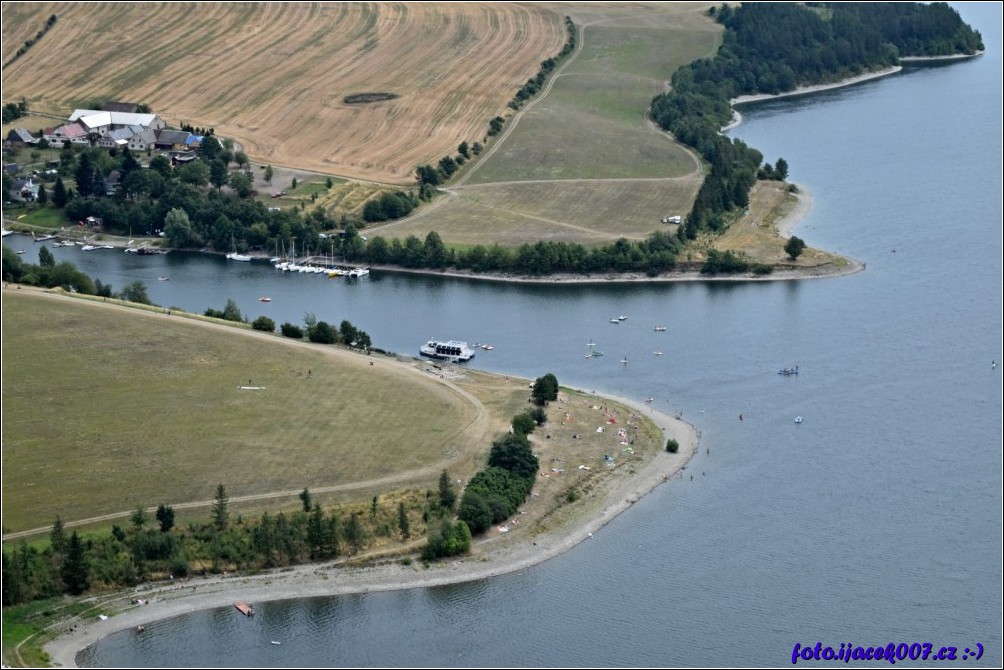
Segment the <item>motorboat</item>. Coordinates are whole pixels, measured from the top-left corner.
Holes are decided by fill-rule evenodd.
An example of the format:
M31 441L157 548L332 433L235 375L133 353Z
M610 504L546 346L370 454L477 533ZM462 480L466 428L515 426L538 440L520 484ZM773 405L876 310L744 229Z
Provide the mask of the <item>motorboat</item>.
M487 344L482 344L481 347L483 350L490 351L494 349L494 346L486 343Z
M170 281L170 278L166 276L161 276L157 279L159 279L159 281Z
M798 424L802 423L803 419L802 416L798 415L800 416L796 416L794 420L795 423Z
M610 323L615 324L619 324L620 322L621 321L617 318L611 318L610 321Z
M616 318L618 318L618 321L624 321L628 319L628 316L624 315L622 315Z
M271 298L263 295L259 297L259 301L265 303L271 302Z
M664 332L668 329L667 328L666 326L656 326L652 329L656 332Z

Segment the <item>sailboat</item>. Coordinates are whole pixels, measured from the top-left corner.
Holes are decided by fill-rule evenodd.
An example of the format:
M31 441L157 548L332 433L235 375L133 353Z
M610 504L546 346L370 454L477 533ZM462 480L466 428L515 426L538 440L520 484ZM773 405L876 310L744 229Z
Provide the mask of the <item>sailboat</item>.
M250 262L253 258L249 255L245 254L241 254L237 252L235 242L232 236L232 243L233 251L227 254L226 258L237 261L246 262Z

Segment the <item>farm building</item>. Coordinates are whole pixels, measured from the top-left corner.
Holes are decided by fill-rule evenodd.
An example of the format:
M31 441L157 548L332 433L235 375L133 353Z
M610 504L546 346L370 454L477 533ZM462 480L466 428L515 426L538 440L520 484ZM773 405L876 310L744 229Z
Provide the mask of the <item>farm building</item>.
M88 132L97 132L103 136L113 130L136 125L159 130L167 127L166 122L155 114L143 114L95 110L77 109L68 118L69 122L79 121L87 128Z
M27 129L21 128L15 128L10 131L4 142L5 146L10 147L23 147L36 144L38 140Z

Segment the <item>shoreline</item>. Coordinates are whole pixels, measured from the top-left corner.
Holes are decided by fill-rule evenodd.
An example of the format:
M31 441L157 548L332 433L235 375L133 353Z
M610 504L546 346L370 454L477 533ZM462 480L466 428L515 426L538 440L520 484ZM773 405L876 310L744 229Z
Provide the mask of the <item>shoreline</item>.
M644 403L612 395L600 394L650 418L662 432L663 439L674 438L680 443L680 451L673 455L661 448L636 474L607 483L598 508L583 509L556 529L542 531L536 526L519 535L492 537L474 544L469 555L423 567L419 560L404 566L394 558L376 566L342 567L336 562L306 565L257 575L200 577L124 590L105 600L94 599L106 612L121 608L106 620L95 619L95 614L59 623L63 631L43 645L53 667L74 667L77 653L97 641L115 633L202 610L231 606L235 600L258 602L400 590L462 583L506 574L532 567L565 553L587 539L659 485L680 475L697 451L701 434L693 425L655 409ZM141 597L147 604L133 604Z
M418 268L413 269L387 265L366 265L368 269L384 272L443 277L480 281L520 284L599 284L622 283L729 282L741 281L746 282L787 281L847 276L865 270L865 263L845 256L847 263L843 267L834 265L776 270L768 275L759 275L752 273L740 273L721 275L705 275L695 268L682 268L653 277L641 272L613 273L590 275L563 273L540 276L501 274L479 274L471 271ZM807 214L812 205L812 194L803 186L799 184L800 204L776 223L780 235L787 238ZM128 248L121 238L112 238L101 241L117 248ZM180 250L192 253L203 253L223 256L223 252L187 250ZM352 263L340 263L345 267Z
M729 101L733 109L733 119L725 126L721 128L719 132L724 133L736 127L742 123L742 115L734 106L779 98L810 94L844 87L897 73L902 70L902 66L897 65L880 70L870 72L827 84L819 84L807 86L800 86L793 90L776 94L753 94L740 96Z

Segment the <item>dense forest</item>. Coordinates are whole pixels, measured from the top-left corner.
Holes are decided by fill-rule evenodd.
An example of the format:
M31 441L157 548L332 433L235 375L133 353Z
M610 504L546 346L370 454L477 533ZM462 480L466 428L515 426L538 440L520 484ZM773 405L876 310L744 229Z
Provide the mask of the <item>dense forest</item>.
M718 132L732 119L730 100L743 94L778 93L793 90L798 86L838 80L898 63L901 56L920 55L972 54L983 48L980 34L962 22L956 11L942 3L927 5L908 3L810 3L806 5L782 3L744 3L736 9L725 4L708 12L726 27L722 45L714 58L701 59L677 70L671 78L671 91L653 98L650 115L662 128L673 133L678 140L698 150L712 167L680 232L692 240L699 230L721 231L727 213L744 205L756 175L766 176L759 167L762 155L737 140L730 141Z

